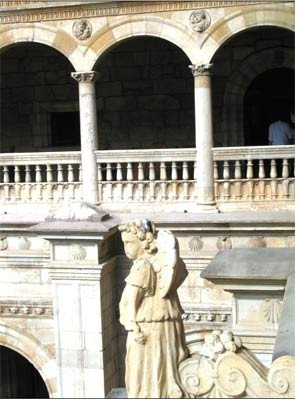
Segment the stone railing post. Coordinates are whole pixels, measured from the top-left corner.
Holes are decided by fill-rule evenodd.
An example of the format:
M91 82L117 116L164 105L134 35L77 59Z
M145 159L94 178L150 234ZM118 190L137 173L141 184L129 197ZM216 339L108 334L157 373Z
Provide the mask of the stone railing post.
M91 71L89 72L75 72L71 74L72 78L76 80L79 84L79 98L80 120L81 150L82 172L83 194L83 201L87 201L94 204L98 203L98 193L97 170L95 152L98 148L97 127L97 115L96 104L95 87L96 71Z
M190 65L194 77L195 109L195 127L197 156L197 178L198 198L197 203L201 206L215 206L213 164L213 156L212 152L213 142L212 116L211 93L211 79L209 70L213 64L202 65Z

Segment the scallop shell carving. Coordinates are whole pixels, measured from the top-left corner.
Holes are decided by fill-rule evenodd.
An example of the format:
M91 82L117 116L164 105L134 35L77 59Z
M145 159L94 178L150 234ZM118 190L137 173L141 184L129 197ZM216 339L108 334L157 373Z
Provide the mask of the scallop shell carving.
M0 236L0 251L3 251L7 249L8 247L8 241L6 236L2 236L1 238Z
M232 242L230 238L231 237L224 236L220 236L222 237L218 237L216 245L218 250L221 251L225 250L233 248L232 247Z
M188 243L189 250L193 252L197 252L202 250L204 244L200 237L192 237Z
M247 247L250 248L261 248L266 247L266 242L263 236L256 236L258 237L253 237L249 238L248 242L247 243Z
M80 261L85 259L86 257L86 252L85 248L79 245L72 245L70 250L71 258L74 260L80 260Z
M31 244L30 240L25 237L20 237L22 236L18 237L17 244L17 248L20 250L28 250L30 248Z

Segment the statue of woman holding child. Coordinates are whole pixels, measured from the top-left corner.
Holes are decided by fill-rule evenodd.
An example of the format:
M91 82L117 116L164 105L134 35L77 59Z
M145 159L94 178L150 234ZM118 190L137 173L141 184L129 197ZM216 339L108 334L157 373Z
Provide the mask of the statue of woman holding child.
M177 241L172 233L162 229L156 235L155 226L148 220L143 219L124 223L119 228L122 233L122 238L126 255L134 262L126 279L126 284L120 303L120 321L128 332L126 355L126 368L125 379L128 398L182 398L185 394L179 376L178 367L181 361L188 357L188 350L186 346L182 319L181 317L182 311L177 293L177 289L188 275L183 262L179 259Z

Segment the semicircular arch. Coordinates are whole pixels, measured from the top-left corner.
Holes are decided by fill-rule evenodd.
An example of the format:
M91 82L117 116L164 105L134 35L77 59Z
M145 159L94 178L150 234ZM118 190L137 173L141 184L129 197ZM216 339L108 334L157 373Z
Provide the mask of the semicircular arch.
M41 376L48 391L50 398L57 397L56 372L56 363L54 357L43 350L40 342L32 334L25 334L16 327L8 325L2 322L0 324L0 344L13 350L20 354L30 362L37 369Z
M137 17L120 19L113 24L99 31L93 36L92 41L85 53L85 59L84 64L89 66L90 71L102 55L116 44L130 38L141 36L151 36L160 38L168 41L181 49L187 56L192 64L194 59L197 47L192 35L185 27L175 22L159 17L151 16L145 17L139 16Z
M294 18L291 10L289 6L268 5L246 8L245 11L242 7L238 12L236 11L231 14L227 15L213 25L208 29L200 46L201 50L202 59L201 61L209 64L216 53L225 42L237 34L248 29L269 26L269 27L284 28L294 32Z
M0 29L0 52L10 46L20 43L37 43L46 45L61 53L61 55L65 56L76 71L76 65L79 65L79 55L81 59L82 54L78 47L77 42L69 34L64 31L51 26L38 24L34 23L35 24L20 24L13 28L12 29L5 26L4 29Z
M244 120L243 115L245 94L250 84L256 77L265 72L279 67L294 69L293 60L293 51L289 49L279 47L281 48L276 48L265 49L257 53L251 55L241 64L239 69L234 73L228 81L225 92L224 100L222 128L223 142L225 146L236 146L243 145L239 139L240 135L244 132ZM277 61L276 52L278 49L283 56L282 57L283 61L278 64Z

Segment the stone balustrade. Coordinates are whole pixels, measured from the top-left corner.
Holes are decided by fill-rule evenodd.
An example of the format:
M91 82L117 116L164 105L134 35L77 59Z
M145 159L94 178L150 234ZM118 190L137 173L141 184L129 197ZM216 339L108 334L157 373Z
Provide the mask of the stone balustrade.
M195 203L197 198L197 155L195 149L182 149L120 150L101 150L95 152L97 167L98 189L99 201L103 203L158 203ZM263 203L295 201L295 151L294 146L258 146L250 147L213 148L215 197L218 204L246 204L250 202ZM40 153L26 153L0 154L0 203L54 203L66 200L80 200L82 195L82 173L80 152L44 152Z

